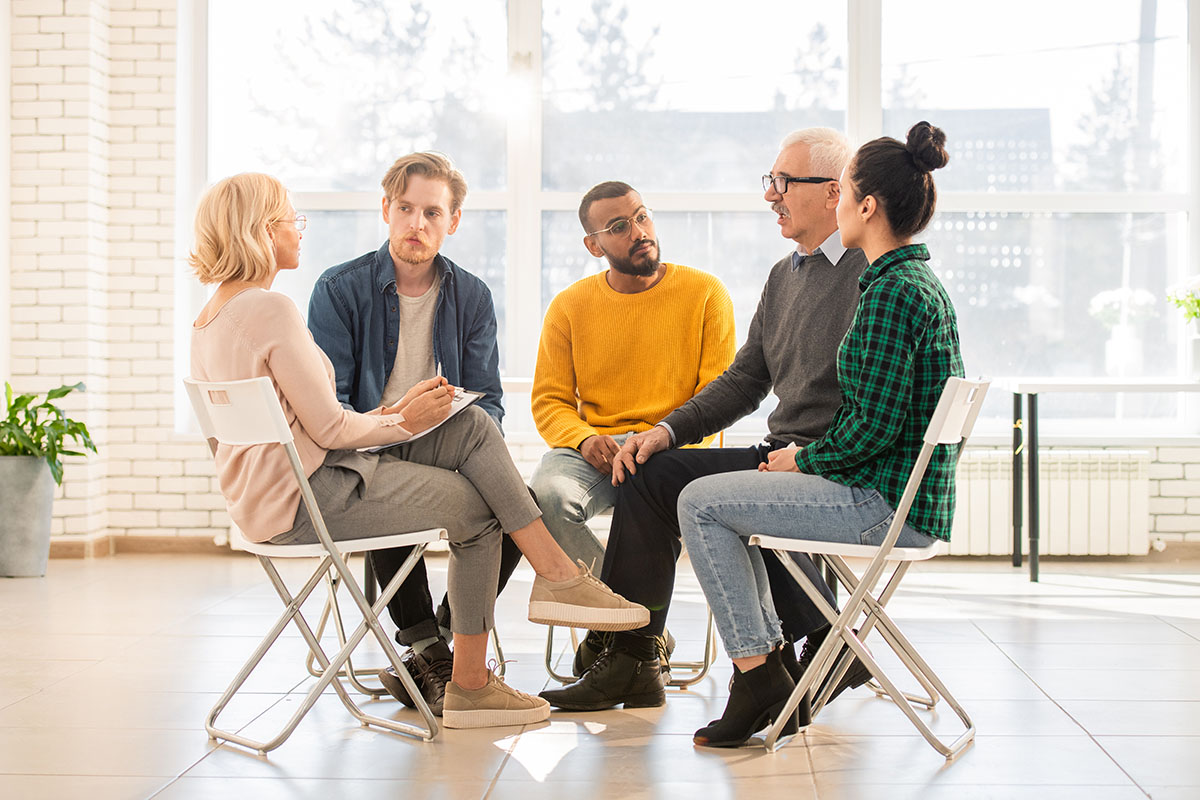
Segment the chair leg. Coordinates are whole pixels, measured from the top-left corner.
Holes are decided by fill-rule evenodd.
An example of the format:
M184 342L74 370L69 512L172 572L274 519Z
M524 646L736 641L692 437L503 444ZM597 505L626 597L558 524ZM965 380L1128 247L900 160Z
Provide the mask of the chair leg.
M345 577L345 561L327 554L296 596L292 596L269 558L258 557L285 606L285 610L232 681L206 719L206 729L211 737L228 741L253 749L263 754L280 746L291 734L325 689L332 684L343 704L359 722L428 740L434 738L439 730L438 723L424 702L375 617L385 606L425 549L419 544L378 599L375 608L367 605L360 589L355 600L365 618L332 659L327 658L317 637L309 626L301 611L302 604L333 566ZM274 738L262 742L216 727L217 717L240 688L274 643L288 622L294 622L320 666L321 677L307 694L297 710ZM402 681L415 699L419 710L426 723L425 727L398 722L366 714L351 699L338 678L343 665L368 631L374 633ZM350 581L350 591L353 597L358 587Z
M502 679L506 674L506 661L497 629L494 627L490 632L490 636L497 664L497 673Z
M556 626L548 625L544 659L545 667L549 676L563 685L572 683L578 679L574 675L557 673L554 666L556 655L554 648L554 631ZM572 655L579 646L574 629L569 629L571 633L571 638L573 646Z
M288 624L297 616L302 617L299 607L321 580L329 564L323 559L321 566L313 573L295 598L286 597L287 593L285 588L285 609L239 670L207 716L205 726L210 738L230 741L255 750L262 754L278 746L288 737L295 726L286 727L281 734L268 741L253 740L216 727L218 717L232 698L237 693ZM279 577L269 559L263 556L257 557L278 591Z
M326 626L332 616L340 647L345 645L345 632L336 595L341 582L339 578L326 572L327 596L315 633L318 640L323 640ZM381 686L368 686L361 682L359 678L374 676L378 673L378 668L369 668L355 669L348 658L347 666L340 671L340 676L348 680L359 693L375 698L383 697L388 692ZM312 677L320 678L324 672L316 666L316 660L311 650L306 657L306 669Z
M400 569L380 594L374 605L368 604L362 591L354 581L344 561L339 557L330 556L347 589L362 615L362 620L335 657L330 662L335 670L333 674L325 673L313 692L318 694L337 677L336 673L369 631L373 634L427 724L425 728L365 714L337 684L338 693L349 711L364 725L372 725L430 740L438 734L439 724L400 659L378 619L378 614L383 611L403 581L424 553L425 545L417 545ZM330 666L321 664L326 671Z
M806 578L783 552L775 552L793 577L832 624L832 628L778 719L768 730L765 747L771 752L777 749L782 729L804 692L817 685L828 664L844 642L851 652L834 664L830 674L839 680L853 657L860 659L888 697L910 720L930 745L948 760L957 757L974 739L975 727L969 716L882 608L895 591L909 564L903 562L893 573L877 600L868 590L857 608L848 606L837 616ZM926 698L912 698L899 690L861 641L878 624L882 638L897 654L905 666L930 693L929 705L935 704L939 695L947 701L965 727L965 732L948 745L939 739L917 714L911 703L925 704ZM825 560L853 596L859 588L859 581L841 558L829 557ZM866 615L857 635L849 628L861 613ZM814 715L826 699L823 695L814 706ZM836 680L829 680L824 695L832 688Z
M939 693L923 674L904 657L899 639L902 635L898 628L884 610L884 606L890 599L910 564L906 562L899 565L887 582L878 599L868 593L863 597L868 609L867 615L859 630L858 637L862 642L878 622L881 636L896 653L925 693L924 695L905 692L904 698L931 711L939 701ZM842 559L830 560L830 565L852 593L859 581ZM887 693L873 679L868 685L879 697ZM847 657L846 666L851 662ZM839 680L844 669L838 675Z
M701 661L671 661L672 678L667 685L678 688L687 688L699 682L706 676L715 660L716 654L715 625L710 608L707 615L705 642L703 657ZM684 677L677 677L676 668L685 673L691 673Z

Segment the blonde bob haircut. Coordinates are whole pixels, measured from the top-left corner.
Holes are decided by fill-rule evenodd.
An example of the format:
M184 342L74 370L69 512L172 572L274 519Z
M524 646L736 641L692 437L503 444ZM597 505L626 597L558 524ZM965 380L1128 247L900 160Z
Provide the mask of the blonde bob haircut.
M242 173L219 181L204 193L197 208L194 226L195 245L187 260L201 284L209 284L236 281L256 282L266 278L277 268L273 243L269 231L270 226L283 220L289 214L287 190L276 178L260 173Z
M389 202L398 198L405 190L410 176L417 175L433 180L439 180L446 183L451 193L450 213L455 213L461 208L468 190L467 183L462 173L454 167L449 158L437 152L429 151L409 154L398 159L387 171L381 182L382 187Z

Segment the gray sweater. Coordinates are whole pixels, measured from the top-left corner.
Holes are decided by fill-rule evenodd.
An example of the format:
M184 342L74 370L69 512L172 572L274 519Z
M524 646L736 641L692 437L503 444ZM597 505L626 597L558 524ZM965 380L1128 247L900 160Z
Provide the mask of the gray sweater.
M779 405L769 416L767 441L806 445L824 434L841 402L836 373L836 351L851 324L860 296L859 277L869 264L860 249L847 249L835 266L822 253L803 259L798 269L793 269L791 254L773 265L746 338L728 369L663 420L675 433L676 445L690 444L728 427L757 408L772 389L779 398Z

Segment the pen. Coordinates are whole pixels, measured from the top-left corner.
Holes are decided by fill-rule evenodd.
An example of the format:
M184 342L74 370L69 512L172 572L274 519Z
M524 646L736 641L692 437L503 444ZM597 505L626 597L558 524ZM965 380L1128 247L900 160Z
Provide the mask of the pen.
M435 377L443 377L442 365L440 361L435 361Z

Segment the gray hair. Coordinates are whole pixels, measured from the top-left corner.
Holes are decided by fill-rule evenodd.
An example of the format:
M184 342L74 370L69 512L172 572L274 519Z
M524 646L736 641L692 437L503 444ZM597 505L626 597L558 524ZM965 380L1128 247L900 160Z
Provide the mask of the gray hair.
M815 127L796 130L788 134L781 143L780 148L782 150L799 143L807 145L810 149L810 169L815 177L839 178L852 155L852 151L847 140L840 132L828 127Z

